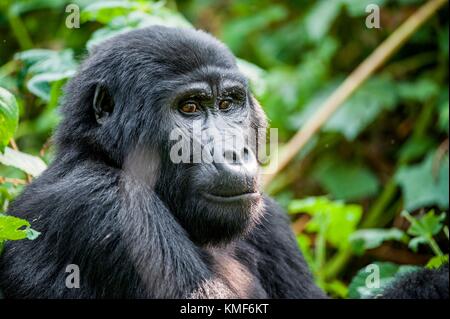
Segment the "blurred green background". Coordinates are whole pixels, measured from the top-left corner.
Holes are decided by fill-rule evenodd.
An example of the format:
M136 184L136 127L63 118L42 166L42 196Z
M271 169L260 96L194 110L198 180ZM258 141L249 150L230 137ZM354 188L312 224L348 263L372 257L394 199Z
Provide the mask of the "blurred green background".
M58 108L64 84L74 73L91 46L117 33L154 24L201 28L213 34L227 44L239 59L242 70L250 78L253 91L269 117L271 126L279 129L280 143L287 142L341 82L403 22L425 2L420 0L303 0L293 1L243 0L129 1L2 0L0 4L0 86L12 93L17 101L20 117L18 127L13 112L8 111L7 92L0 95L0 144L9 145L0 156L0 213L6 211L8 204L34 176L40 167L52 159L51 134L58 122ZM380 266L383 286L396 274L421 266L433 267L448 257L448 218L445 212L449 204L449 99L448 80L449 46L448 3L411 37L396 55L350 97L282 172L266 188L290 214L294 232L319 285L334 297L364 297L378 291L364 288L365 265L375 262ZM379 4L381 28L369 29L365 24L368 4ZM68 4L77 4L81 12L79 28L67 28L66 21L73 12Z

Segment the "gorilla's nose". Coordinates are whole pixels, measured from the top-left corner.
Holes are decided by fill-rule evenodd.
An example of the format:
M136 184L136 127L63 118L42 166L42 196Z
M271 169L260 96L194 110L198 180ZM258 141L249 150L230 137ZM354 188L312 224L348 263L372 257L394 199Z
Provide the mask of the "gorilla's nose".
M258 169L258 164L254 153L246 147L239 150L232 148L224 149L220 156L214 160L214 164L218 171L219 175L219 182L216 187L212 191L216 194L222 196L234 196L248 193L252 193L256 191L255 187L256 183L255 182Z

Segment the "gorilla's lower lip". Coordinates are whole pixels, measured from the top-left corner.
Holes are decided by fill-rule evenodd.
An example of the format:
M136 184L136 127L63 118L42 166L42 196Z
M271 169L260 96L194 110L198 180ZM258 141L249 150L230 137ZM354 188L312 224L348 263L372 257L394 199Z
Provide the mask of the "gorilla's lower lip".
M203 192L202 191L202 195L207 199L212 201L221 202L234 202L239 201L248 200L256 198L261 195L257 192L253 192L230 196L222 196L220 195Z

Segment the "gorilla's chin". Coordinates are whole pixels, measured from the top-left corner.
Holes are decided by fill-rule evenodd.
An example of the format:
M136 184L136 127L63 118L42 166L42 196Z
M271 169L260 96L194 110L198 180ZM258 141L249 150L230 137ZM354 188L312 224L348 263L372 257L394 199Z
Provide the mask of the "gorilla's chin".
M218 196L207 193L203 193L190 200L186 209L182 212L178 218L195 243L202 246L209 245L219 245L228 243L237 238L244 236L259 220L263 210L262 208L263 204L262 196L258 193L252 193L226 197Z

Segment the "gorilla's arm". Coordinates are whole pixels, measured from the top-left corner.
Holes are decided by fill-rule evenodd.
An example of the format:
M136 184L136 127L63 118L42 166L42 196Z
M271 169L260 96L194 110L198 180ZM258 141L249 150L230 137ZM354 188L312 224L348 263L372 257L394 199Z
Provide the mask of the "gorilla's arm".
M99 298L112 297L141 298L177 298L188 297L192 294L200 298L232 297L226 287L217 279L211 280L211 273L199 249L190 241L185 232L152 190L135 179L121 176L120 171L92 162L78 163L71 171L63 170L67 165L53 165L20 196L11 207L9 213L30 220L35 228L43 233L36 241L22 242L9 242L0 263L0 284L7 298ZM65 281L68 274L64 271L69 264L79 265L81 278L80 289L66 289Z
M309 298L320 299L328 297L315 284L307 264L298 248L289 225L285 212L271 199L265 198L266 212L262 221L251 233L248 240L240 245L241 249L240 259L248 265L258 276L268 294L269 298ZM386 299L449 299L449 266L447 264L437 270L424 269L400 276L378 297ZM249 259L250 255L258 256L254 259Z
M327 298L325 294L315 285L312 275L307 264L298 248L296 241L294 237L286 214L272 199L265 197L264 199L265 213L261 221L249 235L247 240L241 244L241 253L239 256L258 277L267 293L269 298L281 298L318 299ZM257 256L256 260L248 260L251 255Z

